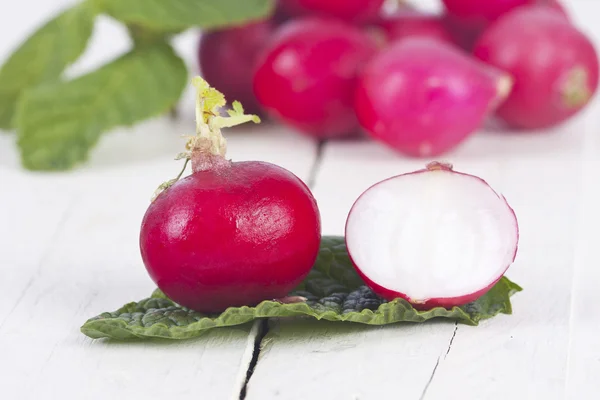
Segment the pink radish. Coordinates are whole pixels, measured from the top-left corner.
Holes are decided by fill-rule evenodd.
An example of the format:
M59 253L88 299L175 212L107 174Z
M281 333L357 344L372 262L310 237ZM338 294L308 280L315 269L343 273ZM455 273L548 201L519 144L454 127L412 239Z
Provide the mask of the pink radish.
M460 50L436 40L425 38L410 38L396 43L376 56L364 69L356 92L355 109L361 125L372 137L409 156L430 157L444 153L454 148L481 126L485 119L509 93L511 85L510 77L500 71L470 58Z
M414 10L402 10L402 11L382 17L376 25L384 31L387 41L395 41L414 36L427 37L440 40L449 43L454 43L454 39L449 32L441 16L434 14L429 14Z
M539 0L534 4L536 5L547 6L555 11L556 11L566 19L569 20L570 18L569 13L566 8L561 2L560 0Z
M464 49L470 52L473 48L476 41L490 23L504 15L521 6L536 5L545 6L556 11L566 19L569 19L567 11L558 0L491 0L487 1L473 0L443 0L447 8L443 16L444 21L455 42Z
M520 8L500 19L486 30L475 46L474 55L489 64L505 71L513 76L515 83L511 94L498 110L497 115L512 127L527 129L535 129L552 127L565 121L579 112L587 105L598 87L598 56L591 41L581 32L557 13L537 6Z
M262 106L275 119L287 124L310 136L318 138L329 138L351 134L358 130L358 125L353 109L353 96L359 71L376 51L375 42L360 30L341 21L319 18L293 20L283 25L263 51L258 63L254 78L254 90Z
M271 35L274 29L271 21L263 21L221 30L206 32L202 35L199 43L198 56L200 68L205 79L213 86L222 92L226 97L239 101L244 104L248 111L256 114L261 112L259 104L254 95L252 86L253 70L258 53Z
M462 0L442 0L449 13L461 19L467 23L484 25L497 19L507 13L521 6L535 5L548 6L557 10L566 16L566 12L559 0Z
M448 308L469 303L487 292L504 274L516 257L519 237L517 217L504 198L498 194L481 178L453 170L451 165L433 162L425 169L387 179L370 187L355 202L348 216L346 226L346 242L349 254L356 269L365 282L380 296L389 300L401 297L420 309L428 309L439 306Z
M165 294L180 305L202 312L219 312L231 306L255 305L263 300L285 297L308 273L316 259L320 243L320 217L316 202L307 186L292 173L278 166L263 162L231 162L225 158L225 141L219 129L253 120L258 123L257 117L245 115L239 103L234 103L228 117L218 115L218 109L226 105L224 97L197 77L193 82L198 89L197 122L197 135L190 138L187 147L190 151L181 156L191 161L193 173L184 179L169 181L148 208L141 225L140 244L143 261L152 279Z
M452 36L454 43L464 50L471 52L477 40L483 31L485 24L473 24L466 21L455 15L445 12L442 17L445 26L451 36Z
M385 0L293 0L279 0L279 5L282 10L292 17L307 16L316 15L314 16L335 17L350 22L363 22L375 19L379 14Z

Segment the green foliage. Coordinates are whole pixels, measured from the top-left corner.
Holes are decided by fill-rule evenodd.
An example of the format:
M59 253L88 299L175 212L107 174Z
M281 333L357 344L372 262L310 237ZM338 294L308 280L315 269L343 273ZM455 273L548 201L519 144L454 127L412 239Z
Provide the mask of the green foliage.
M187 76L186 66L167 44L160 42L154 45L138 48L97 70L72 81L43 85L27 91L20 100L17 111L16 120L23 163L27 168L39 170L65 170L86 159L90 150L96 143L102 132L120 126L127 126L166 111L175 104L185 87Z
M115 127L131 125L164 112L176 104L183 90L187 75L185 65L173 52L168 43L171 36L189 28L211 29L238 25L268 17L274 8L274 0L87 0L58 15L36 31L8 58L0 70L0 129L17 129L23 165L32 170L66 170L85 160L101 134ZM128 54L84 76L71 81L61 81L64 70L82 54L92 33L96 16L101 13L107 14L124 23L133 40L134 47ZM234 115L238 122L248 116Z
M0 129L12 129L13 116L18 98L25 89L36 86L41 83L55 81L60 77L66 67L75 61L84 51L93 28L96 11L89 3L84 3L62 13L48 22L24 42L6 61L0 70Z
M274 0L126 0L98 0L103 10L115 18L125 23L138 25L150 29L160 31L168 31L185 29L193 27L199 27L207 29L218 28L243 23L248 21L262 18L271 13L274 6Z

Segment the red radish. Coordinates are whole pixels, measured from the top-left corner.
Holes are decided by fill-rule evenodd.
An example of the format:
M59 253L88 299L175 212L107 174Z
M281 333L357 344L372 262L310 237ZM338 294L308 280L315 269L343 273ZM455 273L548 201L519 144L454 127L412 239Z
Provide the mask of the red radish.
M587 105L598 87L598 56L591 41L581 32L557 13L537 6L520 8L500 19L487 30L478 41L474 50L474 55L487 63L503 70L512 75L515 81L512 93L497 111L498 116L510 126L525 129L535 129L552 127L572 117Z
M480 24L471 24L467 21L462 20L461 18L447 12L442 15L442 18L445 26L449 33L453 37L453 42L466 51L471 52L477 40L485 28Z
M143 261L152 279L168 297L183 306L202 312L219 312L231 306L254 305L263 300L285 297L308 273L316 259L320 242L320 217L316 202L308 187L292 173L278 166L263 162L231 162L225 158L225 141L219 129L258 119L244 114L240 104L234 103L228 117L218 116L218 108L225 106L224 97L197 77L193 82L198 89L197 134L188 143L189 153L183 155L192 162L193 173L184 179L169 181L147 210L141 226L140 244Z
M482 125L485 119L507 95L511 86L511 80L507 75L496 69L474 60L455 47L427 38L410 38L396 43L376 56L365 68L361 77L356 94L355 109L361 124L372 137L409 156L424 157L436 156L454 148Z
M510 11L518 7L535 3L541 0L538 0L454 0L442 0L449 13L473 24L483 24L491 22Z
M465 304L475 300L487 292L504 274L516 257L519 237L517 217L504 198L498 194L481 178L453 170L451 165L433 162L425 169L389 178L370 187L355 202L349 214L346 225L346 243L350 257L359 274L375 293L388 300L403 298L419 309L428 309L439 306L448 308Z
M335 17L346 21L355 22L363 22L373 20L379 15L385 0L289 0L280 0L280 8L289 15L294 17L314 15L326 17Z
M434 14L429 14L414 10L402 11L386 16L376 23L376 26L382 29L388 41L395 41L406 38L417 36L428 37L450 43L454 43L454 39L448 30L441 16Z
M311 136L318 138L329 138L354 133L359 127L352 107L357 75L364 64L376 51L375 42L357 28L348 25L340 21L318 18L295 20L283 25L263 51L254 78L254 90L262 106L275 118Z
M567 11L558 0L492 0L488 1L472 0L444 0L447 9L443 16L444 21L455 42L462 48L470 52L473 48L478 38L489 25L493 21L513 10L519 7L535 4L548 7L557 11L565 18L569 18Z
M198 55L200 68L205 79L212 85L224 93L226 97L240 101L252 113L260 113L260 107L254 95L252 86L253 70L258 53L272 33L273 27L271 21L263 21L236 27L204 33L200 38Z

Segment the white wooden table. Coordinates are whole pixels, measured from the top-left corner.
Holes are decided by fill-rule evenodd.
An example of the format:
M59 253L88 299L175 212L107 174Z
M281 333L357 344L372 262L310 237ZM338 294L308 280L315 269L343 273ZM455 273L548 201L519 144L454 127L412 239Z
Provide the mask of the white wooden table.
M482 176L506 195L519 216L521 227L520 253L508 276L526 289L513 298L514 315L502 315L473 327L440 322L374 327L337 323L277 322L213 331L194 341L123 343L90 340L78 331L85 319L147 296L154 288L143 267L138 250L139 223L157 184L173 176L181 165L171 160L183 144L179 136L193 131L193 99L188 95L178 123L162 118L104 136L88 164L68 173L31 173L20 168L14 135L0 135L0 399L162 399L166 398L239 399L242 389L247 400L428 399L600 399L600 179L600 99L580 116L556 131L535 135L512 135L482 132L444 158L454 163L456 168ZM327 142L320 151L313 141L276 125L229 132L230 156L237 160L264 160L283 165L311 184L321 208L324 234L341 234L349 206L367 186L386 177L422 167L426 161L402 158L376 143L353 141ZM21 0L15 4L0 6L1 60L26 32L68 1ZM89 52L70 72L84 71L126 48L125 33L108 20L102 20ZM600 43L600 0L573 0L567 3L576 21ZM194 32L178 38L177 47L193 65ZM247 380L254 353L259 355L251 378Z

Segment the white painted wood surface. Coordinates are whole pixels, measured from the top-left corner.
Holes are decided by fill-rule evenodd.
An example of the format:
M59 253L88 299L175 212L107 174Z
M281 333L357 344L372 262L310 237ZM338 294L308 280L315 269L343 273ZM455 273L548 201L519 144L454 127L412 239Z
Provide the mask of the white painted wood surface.
M248 386L247 399L448 399L596 399L600 390L600 313L596 312L600 299L599 245L600 205L600 99L585 113L557 131L539 135L505 135L501 133L481 133L444 158L462 170L482 176L505 195L518 213L522 237L517 261L507 274L526 289L514 298L514 314L489 320L474 328L445 322L377 327L322 322L272 321L261 345L260 358ZM179 136L193 131L192 103L188 92L178 123L162 118L104 136L88 164L72 172L61 174L29 173L20 168L13 135L0 135L0 374L2 399L159 399L177 396L188 398L238 399L251 358L259 326L212 331L200 339L174 343L154 342L127 344L88 340L78 328L89 317L148 295L153 288L140 260L137 242L140 220L156 185L176 174L179 164L171 159L183 145ZM308 181L314 171L314 192L319 202L325 234L342 234L346 215L355 198L369 185L381 179L421 167L426 161L401 158L376 143L356 141L328 142L318 163L316 144L292 132L268 125L235 130L228 134L231 159L260 159L280 164ZM7 13L0 5L0 60L34 26L68 1L21 0ZM98 33L84 59L71 69L72 75L84 72L128 47L122 31L106 18L97 25ZM600 31L595 20L600 13L600 1L574 0L566 3L577 21L600 42ZM178 39L177 46L192 66L195 37L193 32Z

